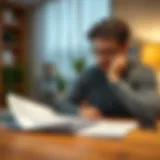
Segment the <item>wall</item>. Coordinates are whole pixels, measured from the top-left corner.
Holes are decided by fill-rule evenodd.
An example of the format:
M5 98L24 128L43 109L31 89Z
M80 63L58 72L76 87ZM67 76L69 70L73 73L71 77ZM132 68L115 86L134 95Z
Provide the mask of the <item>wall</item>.
M156 41L160 42L160 1L158 0L152 1L154 0L113 0L113 15L117 17L119 17L125 20L130 24L132 29L136 40L145 41Z

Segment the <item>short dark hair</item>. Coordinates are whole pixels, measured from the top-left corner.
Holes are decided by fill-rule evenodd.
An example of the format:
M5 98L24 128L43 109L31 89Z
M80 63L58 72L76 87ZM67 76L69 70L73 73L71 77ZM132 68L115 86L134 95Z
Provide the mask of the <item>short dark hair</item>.
M122 45L123 45L129 41L130 37L130 29L128 25L123 21L119 19L106 19L104 20L103 20L99 23L94 26L91 29L88 34L88 36L89 40L93 40L97 38L102 38L107 39L111 38L117 40L118 43Z

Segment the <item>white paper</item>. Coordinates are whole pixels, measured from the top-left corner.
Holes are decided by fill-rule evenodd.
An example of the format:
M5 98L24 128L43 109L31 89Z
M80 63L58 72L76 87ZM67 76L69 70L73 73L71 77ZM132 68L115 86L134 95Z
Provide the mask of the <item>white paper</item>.
M134 121L111 121L107 120L109 121L104 121L98 122L98 123L94 125L83 129L77 132L78 135L94 137L101 137L118 138L123 138L132 131L132 130L137 128L137 123Z
M89 121L82 119L78 117L70 117L58 114L47 106L42 104L37 103L33 101L14 94L9 94L7 98L8 105L10 110L17 121L18 125L24 130L33 130L47 128L47 127L52 128L59 126L61 127L67 128L67 127L72 129L75 130L75 134L85 136L102 137L123 138L124 137L130 132L137 127L137 123L134 121L103 121Z
M7 98L8 105L10 110L17 121L17 122L22 129L33 129L41 127L48 126L60 125L68 123L67 118L68 117L58 115L55 111L51 110L48 106L41 104L35 102L14 94L9 94Z
M93 121L85 120L78 117L67 116L56 113L55 111L51 109L47 106L43 104L40 104L36 102L14 94L10 94L7 96L7 100L9 108L11 112L15 118L19 126L24 130L33 130L46 128L50 129L49 128L53 129L58 127L59 128L69 128L72 130L76 130L90 125L94 123Z

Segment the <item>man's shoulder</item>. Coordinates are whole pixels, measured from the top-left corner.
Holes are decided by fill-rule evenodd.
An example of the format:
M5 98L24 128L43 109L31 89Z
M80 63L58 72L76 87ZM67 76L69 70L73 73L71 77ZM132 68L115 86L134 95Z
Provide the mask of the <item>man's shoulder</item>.
M152 74L154 72L153 68L152 68L149 66L148 66L141 64L137 64L137 65L131 68L130 71L131 73L142 74L147 73L150 74L148 73Z
M128 69L129 72L150 72L150 73L155 71L150 67L150 66L142 64L139 60L140 59L135 58L131 57L133 58L129 58L127 59Z
M98 67L96 66L91 66L85 70L80 76L79 78L81 78L78 80L85 82L85 83L89 83L95 79L97 76L98 78L99 72Z
M96 66L91 66L85 70L82 74L84 76L88 76L86 77L91 76L98 76L96 75L100 73L98 72L100 72L98 67Z
M129 73L129 77L133 80L134 80L138 81L142 83L150 81L155 81L155 72L150 66L142 65L144 64L139 64L130 69Z

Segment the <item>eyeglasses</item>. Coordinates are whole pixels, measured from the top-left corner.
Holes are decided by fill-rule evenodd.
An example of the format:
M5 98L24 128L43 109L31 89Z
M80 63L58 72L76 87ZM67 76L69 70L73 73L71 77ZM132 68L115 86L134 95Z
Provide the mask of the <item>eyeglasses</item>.
M97 48L93 49L94 54L97 55L106 56L109 57L107 56L111 57L114 56L118 54L118 50L116 49L111 48L99 49L95 49Z

